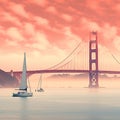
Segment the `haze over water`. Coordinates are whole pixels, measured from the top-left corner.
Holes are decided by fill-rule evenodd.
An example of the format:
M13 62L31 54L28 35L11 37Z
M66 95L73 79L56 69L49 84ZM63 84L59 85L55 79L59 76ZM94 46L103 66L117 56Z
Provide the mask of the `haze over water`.
M120 110L120 80L118 79L108 80L110 79L104 80L99 80L100 86L105 88L94 89L84 88L88 86L88 80L70 80L70 81L65 79L60 81L61 80L47 80L43 81L43 87L45 91L45 92L40 93L36 92L33 91L35 90L35 83L33 87L33 77L30 81L32 85L32 90L34 93L33 97L29 98L16 98L12 97L12 94L14 90L14 88L1 88L0 91L0 120L119 120L120 116L119 112Z

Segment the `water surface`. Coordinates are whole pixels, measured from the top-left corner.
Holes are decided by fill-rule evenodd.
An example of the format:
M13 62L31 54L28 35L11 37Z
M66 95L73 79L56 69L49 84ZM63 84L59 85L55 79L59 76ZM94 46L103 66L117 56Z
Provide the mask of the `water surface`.
M97 89L81 88L45 88L45 92L40 93L34 92L34 96L30 98L16 98L12 97L12 95L13 89L11 88L1 88L0 91L0 120L119 120L120 118L120 89L118 88L101 88Z

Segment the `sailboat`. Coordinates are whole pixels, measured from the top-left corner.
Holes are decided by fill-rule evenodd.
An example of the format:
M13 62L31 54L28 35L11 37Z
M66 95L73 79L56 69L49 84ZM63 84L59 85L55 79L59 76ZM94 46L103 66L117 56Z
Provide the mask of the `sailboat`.
M37 88L35 91L40 92L44 92L44 90L45 89L41 88L42 84L42 75L40 75L40 77Z
M32 97L33 96L33 92L32 94L30 87L30 83L29 86L30 92L28 92L27 81L27 73L26 60L26 53L24 53L24 58L23 67L22 74L21 83L17 93L13 93L13 97Z

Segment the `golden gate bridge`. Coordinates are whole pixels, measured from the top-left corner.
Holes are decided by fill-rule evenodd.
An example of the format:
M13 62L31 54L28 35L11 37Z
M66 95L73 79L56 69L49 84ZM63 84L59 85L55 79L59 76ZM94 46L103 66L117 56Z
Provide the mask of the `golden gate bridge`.
M98 45L97 31L92 31L91 33L90 31L89 44L88 50L85 50L85 47L79 43L76 47L64 60L57 64L47 69L39 70L28 70L27 73L27 77L28 77L34 74L47 73L85 73L89 74L89 83L88 87L91 88L99 88L99 74L120 74L120 71L110 70L100 70L100 67L98 67L103 65L99 65L100 61L99 63ZM19 80L20 80L22 72L23 71L11 71L11 74ZM82 52L80 51L84 51L84 50L89 52L89 54L87 57L85 53L84 55L83 53L82 58L79 54ZM111 56L113 57L114 61L118 62L116 63L118 64L119 62L115 57L113 54ZM79 60L75 57L78 56L82 59ZM76 65L76 61L78 60L78 61L79 64ZM82 62L80 61L84 62L81 65L79 62ZM80 69L82 68L83 65L84 69ZM71 55L72 57L74 59L71 59ZM80 64L80 68L78 68L79 65ZM80 48L82 49L77 49ZM86 59L88 58L89 60ZM72 63L72 68L71 66Z

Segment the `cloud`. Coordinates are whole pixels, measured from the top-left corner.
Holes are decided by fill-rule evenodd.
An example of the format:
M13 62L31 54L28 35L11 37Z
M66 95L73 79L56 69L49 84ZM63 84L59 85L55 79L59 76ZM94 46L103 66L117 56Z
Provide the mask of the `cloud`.
M22 33L27 37L25 38L32 37L34 35L36 30L35 31L35 26L33 24L29 23L24 23L24 25L22 31L23 29Z
M14 25L21 26L20 20L16 17L14 16L12 16L12 14L8 12L4 11L0 13L1 19L0 20L2 24L1 23L1 27L3 25L5 27L12 26ZM7 25L8 26L6 26L6 25Z
M47 67L48 68L59 62L57 61L61 61L66 55L66 52L61 49L58 47L54 45L50 44L46 36L47 35L38 31L36 31L35 35L30 39L33 39L35 42L31 44L28 44L27 42L26 47L30 50L28 51L32 50L32 52L27 54L30 54L28 55L28 59L32 59L31 58L32 55L33 57L32 61L29 61L29 64L33 66L32 69L39 69L39 68L43 69ZM35 62L37 65L38 66L34 66ZM29 69L31 69L30 66ZM39 57L39 61L38 59Z
M82 39L76 35L72 33L71 28L69 27L64 27L63 32L65 34L66 38L64 39L66 39L66 43L64 44L66 44L68 49L72 49L70 48L74 49L73 46L77 46L81 41L82 43ZM67 49L66 48L66 50L67 50Z
M9 1L3 0L0 1L1 5L0 11L0 39L5 41L0 41L2 54L7 53L7 52L11 54L15 52L20 53L25 50L29 53L35 53L40 58L44 54L46 58L59 58L59 56L63 56L67 54L80 42L89 42L89 32L92 30L98 30L98 36L99 44L104 47L111 50L119 51L119 40L120 34L119 11L120 11L119 6L120 2L111 0L99 0L95 1L95 0L91 1L87 0L83 1L77 0L68 0L70 1L64 0L37 0L15 1ZM40 57L39 55L40 52Z
M100 8L100 0L94 1L96 0L91 1L91 2L88 0L86 0L85 3L87 7L93 10L95 10L99 8Z
M13 28L9 28L6 32L6 35L14 41L20 42L24 40L24 38L20 32L19 29L12 27Z
M113 43L115 47L119 54L120 52L120 36L116 36L114 39Z
M72 17L70 15L66 14L62 14L62 18L67 21L70 22L72 21Z
M35 1L31 0L27 0L28 2L29 4L29 2L33 4L33 3L42 7L46 6L48 4L48 0L33 0Z
M17 41L13 41L12 39L6 39L6 42L8 46L14 47L19 45Z
M20 17L28 18L29 16L26 10L25 9L24 5L19 4L11 2L10 1L10 5L8 7L11 11L17 15L22 16Z
M35 16L34 19L37 24L37 25L41 25L45 27L48 26L49 26L49 22L46 18Z
M66 1L64 0L54 0L55 2L60 3L64 3Z
M35 49L36 49L44 51L45 50L49 49L49 43L47 39L45 34L38 32L36 32L33 38L36 42L31 46Z
M50 6L46 8L46 11L53 14L57 14L58 13L55 7L54 6Z
M1 25L0 28L0 36L4 36L5 34L5 32L3 31L5 31L3 27Z
M114 42L117 35L117 28L114 26L108 25L110 24L106 24L102 27L101 28L99 32L100 32L100 36L99 34L100 38L99 37L100 41L99 39L100 43L110 49L112 48L113 51L115 47L113 43Z

